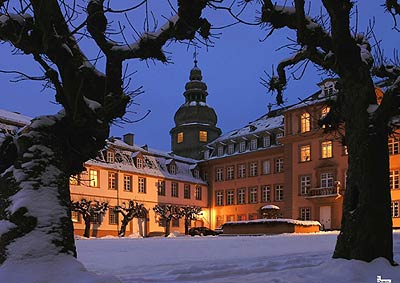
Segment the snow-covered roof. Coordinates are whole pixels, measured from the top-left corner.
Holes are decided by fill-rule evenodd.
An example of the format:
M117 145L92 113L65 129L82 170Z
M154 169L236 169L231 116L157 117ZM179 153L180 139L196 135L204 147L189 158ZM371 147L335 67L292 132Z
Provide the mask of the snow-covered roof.
M233 221L224 223L223 225L234 225L249 224L268 223L286 223L298 225L307 226L311 226L315 225L320 226L322 225L317 221L308 221L289 219L281 219L277 218L279 219L261 219L242 221Z
M26 125L29 124L32 118L15 112L11 112L3 109L0 109L0 123L9 124L10 124L21 127Z

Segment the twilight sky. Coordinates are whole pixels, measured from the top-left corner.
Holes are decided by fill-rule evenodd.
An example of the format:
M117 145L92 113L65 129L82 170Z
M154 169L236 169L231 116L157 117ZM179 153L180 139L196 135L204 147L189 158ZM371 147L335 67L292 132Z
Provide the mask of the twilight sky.
M228 28L212 31L220 33L219 39L214 39L214 47L207 48L202 44L198 50L198 64L203 74L203 80L208 84L208 94L207 103L216 110L218 117L218 126L225 132L241 127L264 114L267 110L267 103L275 103L275 99L260 83L260 76L265 78L264 71L271 73L272 67L277 65L279 61L290 55L290 50L276 50L280 47L288 43L287 37L294 38L293 34L283 30L279 30L266 40L261 41L268 32L257 26L248 26L240 24ZM119 123L112 127L111 134L117 137L129 132L135 133L135 143L140 145L147 144L153 148L170 151L170 138L169 131L174 125L173 117L175 112L184 101L183 93L185 84L189 78L189 72L193 65L194 48L182 43L173 42L163 49L170 52L171 64L163 64L158 62L133 60L129 61L129 72L137 71L131 79L131 90L143 85L145 93L136 98L133 105L129 108L126 117L130 120L140 119L149 109L151 113L142 121L135 123ZM0 73L0 108L21 113L33 117L38 115L51 114L59 110L60 106L54 103L54 92L49 89L42 91L42 82L26 81L15 83L9 81L15 79L15 75L11 75ZM370 21L375 18L375 34L382 44L387 56L392 57L393 49L400 44L400 34L392 30L393 22L390 14L384 14L383 0L376 1L359 1L358 32L365 32ZM288 104L294 103L318 90L317 83L327 76L317 70L310 64L301 80L291 80L285 94ZM0 70L18 70L30 75L41 75L40 69L29 55L10 55L12 50L8 44L0 44ZM170 18L171 11L166 1L150 0L149 7L158 19L160 27L165 21L164 16ZM205 15L215 27L231 23L230 17L223 11L206 11ZM130 15L132 24L140 31L143 26L143 10ZM125 32L129 40L134 32L128 28ZM92 46L86 44L83 49L94 53ZM252 4L248 8L254 11L256 6ZM254 17L249 14L246 19L250 21ZM315 6L311 9L319 12L319 7Z

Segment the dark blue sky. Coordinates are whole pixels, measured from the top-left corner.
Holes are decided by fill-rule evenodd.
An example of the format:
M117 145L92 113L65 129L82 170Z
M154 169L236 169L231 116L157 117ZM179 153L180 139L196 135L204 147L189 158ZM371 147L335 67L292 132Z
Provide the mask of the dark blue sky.
M208 94L207 103L215 109L218 115L218 126L225 132L243 126L267 112L267 103L275 103L275 99L260 83L260 77L264 76L264 71L271 73L272 67L277 65L280 60L290 55L287 50L276 50L289 42L286 37L294 35L283 30L279 31L265 41L259 42L266 36L266 31L254 26L236 25L232 27L214 32L221 32L220 38L215 40L215 46L210 48L203 46L198 50L198 64L203 73L203 80L208 84ZM193 66L193 48L181 43L172 43L164 49L169 52L172 64L165 64L132 60L128 62L130 71L138 71L132 78L131 89L142 86L145 92L134 101L140 105L131 105L126 117L132 121L139 118L150 109L152 113L142 121L131 124L121 124L112 127L112 135L119 136L132 131L135 135L135 144L147 144L151 147L168 151L170 147L169 131L174 125L173 117L175 112L184 101L183 93L185 84L188 80L190 70ZM55 113L60 107L54 103L53 91L49 90L41 91L42 87L40 82L25 81L17 83L8 82L15 77L11 75L0 74L0 108L32 116ZM393 23L391 17L383 12L382 1L360 1L358 31L365 32L369 21L375 17L375 31L377 38L381 40L387 56L391 56L394 48L400 44L400 34L392 30ZM315 70L311 64L301 81L291 80L285 94L290 105L318 90L317 83L327 76ZM32 75L41 73L30 56L20 55L10 56L10 47L3 43L0 47L0 70L20 70ZM158 0L149 2L159 20L159 26L165 22L161 15L169 16L172 11ZM209 21L216 26L232 22L222 10L215 13L207 13ZM143 26L143 18L139 14L137 26ZM93 51L89 45L86 50Z

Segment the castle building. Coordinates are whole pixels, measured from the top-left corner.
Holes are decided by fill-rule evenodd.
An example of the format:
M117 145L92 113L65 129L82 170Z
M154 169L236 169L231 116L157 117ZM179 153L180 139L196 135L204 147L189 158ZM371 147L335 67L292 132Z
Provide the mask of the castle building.
M186 83L184 95L185 101L176 112L174 117L175 127L170 131L172 152L178 155L195 159L202 159L202 147L216 139L221 134L221 130L216 126L217 122L217 116L215 110L206 103L206 99L208 95L207 90L207 86L202 80L202 73L197 64L197 60L194 60L195 66L191 69L189 77L190 81Z

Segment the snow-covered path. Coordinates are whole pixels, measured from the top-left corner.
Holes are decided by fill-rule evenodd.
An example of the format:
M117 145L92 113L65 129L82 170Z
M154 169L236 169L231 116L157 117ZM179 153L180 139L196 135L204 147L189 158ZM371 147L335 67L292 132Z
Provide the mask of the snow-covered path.
M256 283L267 282L319 282L323 283L358 282L377 282L377 276L393 279L393 283L400 282L400 267L391 267L386 261L379 259L371 264L356 261L338 260L330 259L336 242L337 232L304 235L292 234L275 236L243 237L187 237L165 238L77 240L77 244L79 253L78 258L89 270L116 276L123 282L131 283L150 282L158 283L167 282L211 282L215 283L236 282ZM395 259L400 262L400 233L395 233Z

